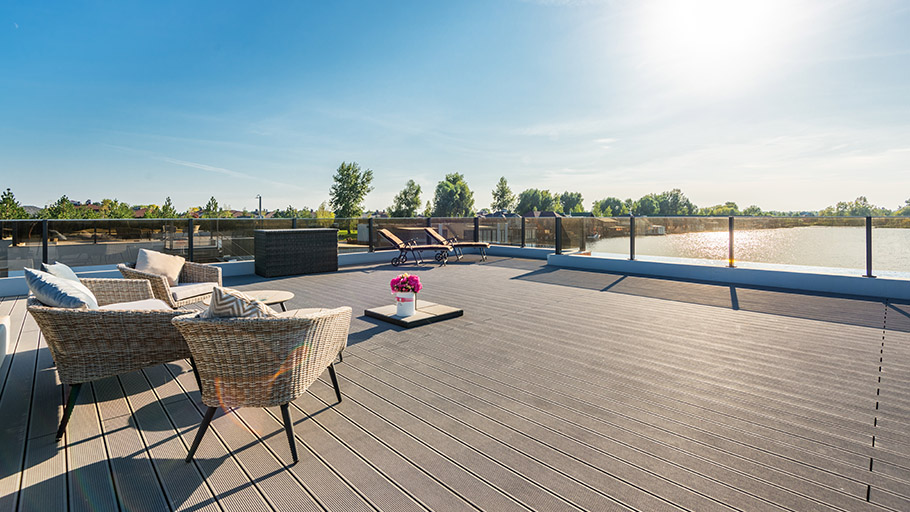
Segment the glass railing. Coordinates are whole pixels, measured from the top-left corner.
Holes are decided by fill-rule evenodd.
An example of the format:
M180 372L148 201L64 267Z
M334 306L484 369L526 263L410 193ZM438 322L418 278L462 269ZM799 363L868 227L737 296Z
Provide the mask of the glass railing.
M586 217L465 218L249 219L128 219L77 220L0 220L0 276L21 275L23 267L38 267L42 261L58 261L82 269L135 261L139 250L143 248L179 255L198 262L250 260L254 257L254 230L263 229L337 228L339 253L392 249L392 245L378 233L380 229L387 229L400 239L431 243L424 229L429 225L446 238L486 241L492 244L551 249L555 252L601 257L753 268L768 268L861 275L865 274L910 278L910 217L734 217L688 217L625 217L602 218Z

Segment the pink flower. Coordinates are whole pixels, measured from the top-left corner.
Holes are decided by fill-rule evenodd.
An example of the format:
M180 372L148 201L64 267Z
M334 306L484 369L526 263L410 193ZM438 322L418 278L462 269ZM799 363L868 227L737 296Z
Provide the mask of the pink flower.
M390 281L390 286L393 292L409 292L418 293L422 288L420 281L418 276L405 273L398 276Z

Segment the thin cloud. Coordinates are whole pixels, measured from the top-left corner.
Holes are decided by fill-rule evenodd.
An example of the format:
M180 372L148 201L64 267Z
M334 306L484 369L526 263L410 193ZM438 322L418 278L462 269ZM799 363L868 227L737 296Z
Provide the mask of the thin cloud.
M13 23L15 29L19 29L19 27L18 23L13 22L15 23Z
M155 159L176 165L217 173L236 178L255 180L261 182L282 187L287 187L303 189L298 185L265 179L258 175L252 175L233 170L190 161L180 160L168 157L159 156Z

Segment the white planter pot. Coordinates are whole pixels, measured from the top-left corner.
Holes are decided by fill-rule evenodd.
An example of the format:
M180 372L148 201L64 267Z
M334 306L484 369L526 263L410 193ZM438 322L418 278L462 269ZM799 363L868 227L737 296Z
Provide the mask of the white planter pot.
M406 317L414 315L416 311L416 294L412 292L396 292L396 299L397 307L396 316L402 317Z

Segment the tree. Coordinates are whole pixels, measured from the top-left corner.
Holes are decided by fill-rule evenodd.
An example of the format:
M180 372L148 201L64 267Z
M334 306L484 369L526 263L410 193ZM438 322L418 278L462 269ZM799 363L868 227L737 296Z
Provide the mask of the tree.
M910 216L910 199L907 199L904 206L899 209L895 212L894 211L894 215L899 216Z
M374 177L372 170L361 171L360 166L355 162L348 163L342 162L333 178L334 182L330 190L330 204L333 209L335 217L346 218L353 218L360 217L363 212L363 200L368 193L374 189L370 186Z
M652 194L644 196L634 203L631 210L634 215L639 216L654 216L660 214L660 205L658 199Z
M25 219L29 217L26 211L15 198L9 187L6 191L0 194L0 219Z
M427 217L428 218L432 216L432 205L430 201L428 200L422 213L423 217Z
M501 177L492 193L493 201L491 204L491 209L495 211L504 210L511 210L515 204L516 198L511 190L505 177Z
M698 213L699 215L710 216L735 216L742 215L735 202L727 202L721 205L717 205L700 209Z
M602 217L628 215L630 211L621 199L614 197L609 197L593 203L592 211L596 217Z
M335 214L327 208L326 202L324 200L319 206L315 212L315 217L319 219L331 219L335 217Z
M130 218L134 217L133 211L129 204L120 202L116 199L103 199L101 203L100 214L101 218L117 219Z
M420 196L421 192L421 187L412 180L408 180L405 186L395 197L392 205L389 209L388 213L390 217L414 217L421 204Z
M571 192L566 191L559 196L559 200L563 212L568 215L574 212L580 212L584 211L583 204L583 198L580 192Z
M742 211L742 215L749 216L762 216L764 215L760 207L756 205L751 205Z
M205 207L200 210L202 218L221 218L225 216L227 212L221 209L217 200L212 196L208 202Z
M170 197L166 197L165 202L160 209L159 214L160 218L178 218L178 213L174 207Z
M658 202L659 207L658 214L662 216L675 216L692 215L696 213L697 207L684 195L680 189L676 188L669 191L663 192L654 197Z
M46 219L72 219L81 218L80 215L72 201L65 195L62 195L56 202L49 206L47 206L39 212L39 218Z
M541 190L532 188L523 191L519 194L517 205L515 209L516 213L522 215L534 211L549 211L562 212L562 207L557 196L553 195L549 190Z
M467 217L475 215L473 208L474 204L473 192L470 189L462 174L458 173L446 174L445 180L439 182L435 191L433 217Z
M311 217L309 209L305 206L301 209L297 209L290 205L284 210L276 210L274 213L274 217L279 218L307 218Z

